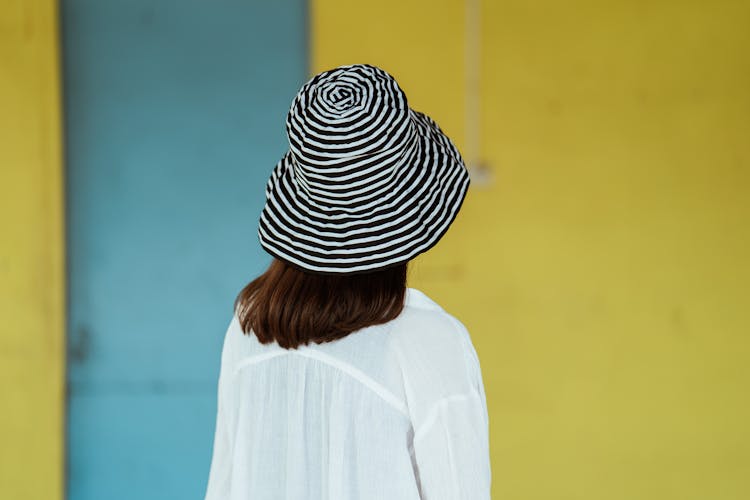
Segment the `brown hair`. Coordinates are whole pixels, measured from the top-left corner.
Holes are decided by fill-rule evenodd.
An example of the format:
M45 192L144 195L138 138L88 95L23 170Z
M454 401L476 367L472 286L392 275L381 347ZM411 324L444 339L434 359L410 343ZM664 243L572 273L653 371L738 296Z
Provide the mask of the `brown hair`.
M367 326L385 323L397 317L402 311L406 290L407 263L372 272L349 275L315 274L303 271L279 259L274 258L268 269L261 275L249 283L239 294L235 302L235 308L243 332L248 335L252 331L261 343L266 344L276 341L280 346L289 349L312 341L319 344L342 338L355 331Z

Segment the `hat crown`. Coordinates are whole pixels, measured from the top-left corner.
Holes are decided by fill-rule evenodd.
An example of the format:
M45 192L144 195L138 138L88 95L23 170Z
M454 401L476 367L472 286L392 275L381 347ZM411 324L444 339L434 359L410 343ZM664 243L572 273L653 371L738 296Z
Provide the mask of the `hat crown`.
M416 141L417 135L406 96L394 78L384 70L367 64L355 64L335 68L317 75L304 84L293 101L287 116L286 125L295 176L301 189L312 199L324 200L331 205L337 203L326 195L336 192L337 187L346 186L351 189L359 184L364 185L375 178L381 179L394 178L395 170L405 162Z

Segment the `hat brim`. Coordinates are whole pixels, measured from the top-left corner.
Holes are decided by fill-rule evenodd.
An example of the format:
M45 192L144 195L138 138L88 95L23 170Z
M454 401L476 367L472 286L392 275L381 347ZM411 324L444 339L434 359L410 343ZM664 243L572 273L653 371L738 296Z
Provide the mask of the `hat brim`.
M432 119L423 113L409 110L416 132L414 150L395 171L386 192L374 193L367 203L354 204L350 207L322 203L308 192L295 176L295 157L290 151L276 164L266 186L266 202L260 216L258 234L261 246L271 255L305 271L323 274L355 274L381 270L403 264L436 245L456 218L466 196L470 182L469 175L457 148Z

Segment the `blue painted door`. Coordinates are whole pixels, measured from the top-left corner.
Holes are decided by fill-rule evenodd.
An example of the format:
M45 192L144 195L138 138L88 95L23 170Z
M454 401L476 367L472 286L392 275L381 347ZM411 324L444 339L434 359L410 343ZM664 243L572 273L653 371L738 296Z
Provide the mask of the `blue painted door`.
M302 0L266 1L139 0L66 0L62 1L68 219L69 299L68 349L67 490L69 500L202 499L208 474L216 408L216 387L223 334L231 317L232 303L240 288L271 262L258 244L256 230L267 177L287 146L283 123L292 98L307 77L306 10Z

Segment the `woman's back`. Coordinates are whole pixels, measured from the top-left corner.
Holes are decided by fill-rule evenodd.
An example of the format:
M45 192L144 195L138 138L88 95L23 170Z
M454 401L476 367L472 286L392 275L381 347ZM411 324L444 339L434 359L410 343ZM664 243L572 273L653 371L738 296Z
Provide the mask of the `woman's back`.
M268 270L245 286L238 296L222 354L214 451L206 499L386 500L488 499L490 494L489 432L485 394L477 355L465 327L422 292L407 286L407 263L436 244L452 224L465 199L471 178L456 146L430 117L411 108L403 91L390 73L369 64L352 64L320 72L305 83L291 103L286 122L289 149L274 167L265 188L266 201L258 221L259 244L274 258Z
M206 500L257 499L481 499L489 498L490 481L487 409L479 362L469 336L462 324L419 290L408 287L402 313L389 323L367 327L330 343L301 345L298 349L285 349L275 344L261 344L252 334L245 336L235 316L225 336L219 380L217 426Z

